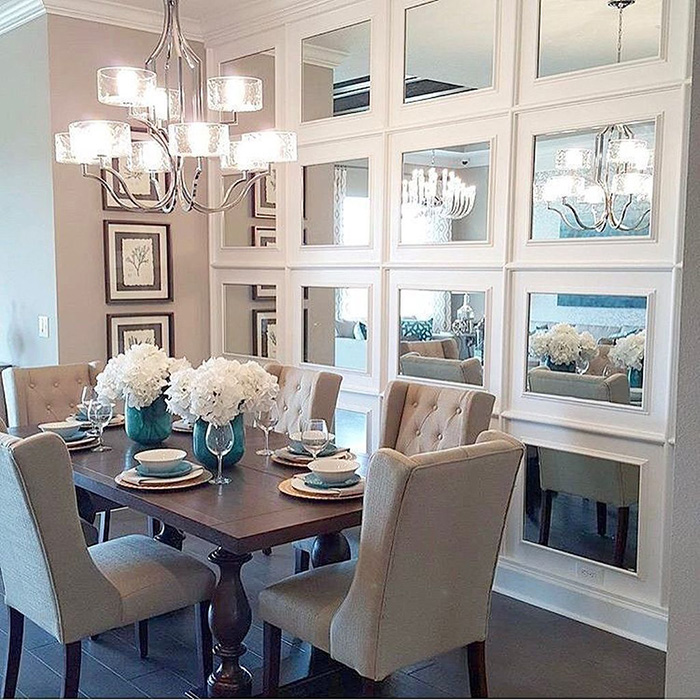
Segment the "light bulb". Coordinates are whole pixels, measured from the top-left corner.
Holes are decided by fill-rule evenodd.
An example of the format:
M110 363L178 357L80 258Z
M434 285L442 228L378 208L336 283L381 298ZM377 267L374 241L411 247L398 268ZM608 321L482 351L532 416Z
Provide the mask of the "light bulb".
M147 107L153 104L156 87L156 74L152 71L129 67L109 67L99 69L97 73L98 99L101 103L117 106L132 107Z
M207 82L208 104L210 109L215 111L234 112L243 112L256 111L262 109L262 80L253 77L235 76L221 76L209 78Z
M124 122L101 120L89 120L70 123L69 128L71 150L78 162L89 164L101 159L109 159L129 156L131 152L130 126Z

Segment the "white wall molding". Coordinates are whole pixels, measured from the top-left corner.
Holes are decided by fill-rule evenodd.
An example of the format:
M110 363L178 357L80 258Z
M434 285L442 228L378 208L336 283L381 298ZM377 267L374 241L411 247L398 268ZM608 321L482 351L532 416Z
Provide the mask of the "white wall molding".
M0 7L0 35L11 31L45 14L44 4L39 0L10 0Z

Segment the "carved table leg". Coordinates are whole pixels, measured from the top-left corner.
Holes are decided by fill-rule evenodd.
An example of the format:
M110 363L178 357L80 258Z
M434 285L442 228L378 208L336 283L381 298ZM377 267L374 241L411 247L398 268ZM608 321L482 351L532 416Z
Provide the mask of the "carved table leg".
M342 532L318 535L315 539L312 547L311 558L311 565L315 568L330 564L349 560L351 556L350 548L348 540Z
M161 523L161 528L159 533L153 538L158 541L181 551L183 547L183 542L185 538L185 534L182 532L171 526L167 525Z
M253 557L249 553L240 555L218 548L208 556L209 561L217 565L220 571L220 577L213 595L209 615L209 622L215 643L213 652L222 661L209 678L207 684L208 696L217 698L250 697L252 688L252 677L249 671L241 666L239 660L246 650L243 642L251 626L252 618L251 610L240 576L242 566Z

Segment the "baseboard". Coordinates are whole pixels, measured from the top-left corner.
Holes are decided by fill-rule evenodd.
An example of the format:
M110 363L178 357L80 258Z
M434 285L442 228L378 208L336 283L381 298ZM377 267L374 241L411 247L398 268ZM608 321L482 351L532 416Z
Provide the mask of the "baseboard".
M660 650L666 651L668 614L666 610L624 599L606 592L581 585L568 579L544 572L501 558L497 568L494 590L499 593Z

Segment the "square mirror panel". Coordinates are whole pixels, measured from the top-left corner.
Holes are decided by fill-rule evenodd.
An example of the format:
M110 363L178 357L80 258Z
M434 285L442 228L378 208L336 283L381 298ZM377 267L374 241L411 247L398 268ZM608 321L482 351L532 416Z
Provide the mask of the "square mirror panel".
M525 501L523 531L525 540L601 563L632 571L637 571L640 469L637 465L555 449L526 445Z
M402 163L402 194L400 243L405 244L422 245L445 244L453 242L484 241L488 238L489 181L490 176L490 143L483 143L444 147L404 153Z
M277 357L277 335L276 326L277 304L277 285L224 284L224 354L246 355L273 359Z
M663 0L642 0L631 3L621 12L607 1L583 0L540 0L539 57L538 76L542 77L642 59L653 58L659 56Z
M435 0L406 9L405 16L404 98L406 103L476 90L492 86L493 80L495 15L497 3L480 0Z
M303 245L369 246L370 239L369 158L358 159L303 166Z
M304 39L302 43L302 121L306 122L367 111L370 107L370 42L371 30L370 21L366 21Z
M527 390L531 392L635 406L642 406L647 315L647 297L637 296L555 293L536 293L529 295L529 336L527 366Z
M654 178L655 122L649 121L610 125L588 129L535 136L531 238L535 240L551 240L579 238L605 238L629 236L649 236Z
M368 368L369 330L368 326L369 304L369 289L365 287L303 287L303 362L365 372Z
M399 373L405 376L482 386L483 380L486 292L459 292L401 289L399 293L400 318L399 333Z

